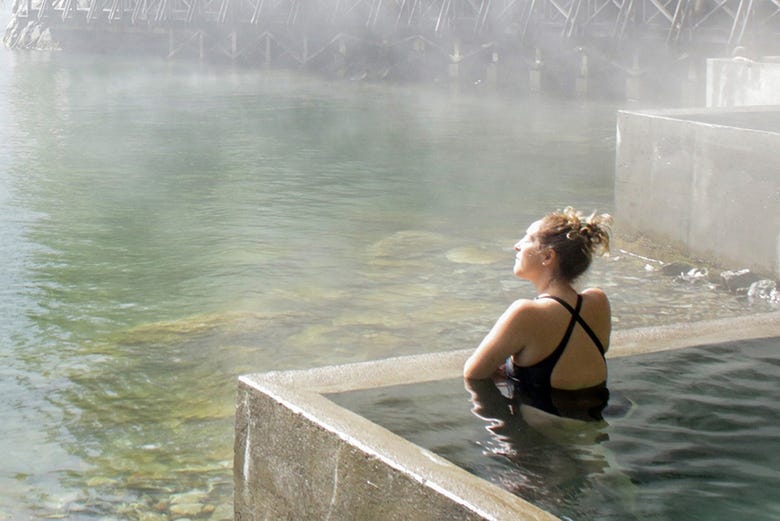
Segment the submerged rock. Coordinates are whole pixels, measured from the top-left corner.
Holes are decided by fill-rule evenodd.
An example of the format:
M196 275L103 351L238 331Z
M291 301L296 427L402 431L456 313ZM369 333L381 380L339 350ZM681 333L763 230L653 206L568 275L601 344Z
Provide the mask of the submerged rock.
M665 275L675 277L680 276L689 272L696 267L688 263L680 262L672 262L661 267L661 272Z
M415 230L403 230L386 237L371 245L367 250L367 254L374 258L374 262L381 261L385 262L393 260L398 261L407 261L429 256L437 251L441 251L448 241L443 235L425 231Z
M768 302L773 305L780 305L780 293L777 289L777 284L774 280L763 279L752 283L748 289L747 294L748 298L752 301L756 299L760 299Z
M86 482L87 487L92 488L107 487L116 485L120 482L116 479L102 476L96 476L88 479Z
M676 279L687 282L699 282L708 280L709 272L706 268L693 268L688 271L680 274Z
M171 504L169 511L173 516L184 517L196 517L200 515L204 512L204 505L199 503L183 503L179 504Z
M461 247L448 250L445 257L451 262L456 263L481 265L494 263L508 257L499 251L485 249L477 247Z
M210 518L213 521L232 521L234 517L234 510L232 505L223 504L216 507Z
M731 292L742 292L747 291L750 286L755 282L761 280L761 277L747 269L744 269L736 271L723 271L720 275L722 285Z
M108 338L109 342L126 345L173 344L199 336L214 334L227 335L237 333L243 333L263 330L269 324L278 323L291 317L285 314L272 314L236 311L221 313L201 314L175 320L146 323L115 333Z
M204 501L208 496L208 492L196 490L172 496L170 500L171 505L191 504L200 503Z
M139 521L168 521L168 516L159 513L151 512L143 512L139 514Z

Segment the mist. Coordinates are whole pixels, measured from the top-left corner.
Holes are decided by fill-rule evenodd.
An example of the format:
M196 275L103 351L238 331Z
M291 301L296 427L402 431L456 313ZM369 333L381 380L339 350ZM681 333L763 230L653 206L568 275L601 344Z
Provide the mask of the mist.
M154 54L169 59L312 71L326 77L356 81L443 83L464 88L523 95L538 93L595 98L665 100L677 104L701 103L706 58L740 55L756 57L777 52L778 42L773 29L778 17L764 4L741 16L723 4L709 6L700 2L691 7L686 0L663 5L648 1L617 5L610 2L585 6L572 0L562 8L557 3L436 0L394 3L329 0L302 2L254 3L249 0L226 2L127 2L117 11L110 2L77 0L32 1L29 14L26 2L15 0L12 10L15 14L3 40L9 47L53 49L112 54ZM672 19L681 8L687 9L685 18Z

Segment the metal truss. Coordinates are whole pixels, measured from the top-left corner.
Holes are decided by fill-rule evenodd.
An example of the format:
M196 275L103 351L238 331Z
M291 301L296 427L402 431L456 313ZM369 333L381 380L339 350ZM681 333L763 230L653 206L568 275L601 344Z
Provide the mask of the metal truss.
M78 26L85 30L116 26L126 30L178 31L193 39L221 38L227 34L233 39L231 54L241 53L237 39L250 39L253 45L277 46L303 64L335 46L341 53L350 41L359 40L381 47L409 43L440 49L456 59L461 56L460 45L478 49L508 38L531 46L540 35L568 40L597 38L617 41L645 39L676 45L705 40L719 42L732 49L742 45L746 38L767 35L776 39L780 30L780 0L17 0L16 16L54 24Z
M532 27L543 25L552 26L565 38L580 36L610 37L619 40L634 36L646 36L661 37L668 43L699 40L720 41L731 47L739 46L749 32L778 36L780 29L779 10L780 0L530 0L530 13L523 27L523 35Z

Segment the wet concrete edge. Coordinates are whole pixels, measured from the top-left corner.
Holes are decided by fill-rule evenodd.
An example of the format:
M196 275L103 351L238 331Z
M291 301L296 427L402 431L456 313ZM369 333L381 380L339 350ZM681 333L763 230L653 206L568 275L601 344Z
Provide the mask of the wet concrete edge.
M264 514L254 511L251 498L260 484L251 478L250 466L262 463L264 450L273 451L278 449L270 445L249 456L247 424L261 429L250 416L255 413L245 402L258 399L267 401L298 419L303 418L320 432L319 437L330 436L339 445L345 444L368 460L385 466L389 475L399 475L419 485L415 493L406 497L408 513L416 519L436 519L438 514L430 508L437 502L450 502L462 511L463 519L553 520L558 519L495 485L473 475L442 458L410 442L327 399L325 394L396 385L419 383L459 377L465 360L473 349L432 353L304 370L274 372L245 375L239 378L239 403L236 424L236 457L234 470L236 485L236 519L262 519ZM750 316L627 330L613 332L608 358L621 357L675 349L759 338L780 337L780 312ZM355 519L359 519L360 505L366 501L365 491L344 500L345 492L341 500L355 504L341 507L354 511ZM386 519L402 519L403 510L388 512ZM376 490L380 501L391 501L382 490ZM298 502L288 497L286 503L294 510ZM276 513L294 518L303 512ZM265 504L286 502L265 498ZM285 472L282 468L270 468L270 472ZM326 483L324 488L337 487L335 483ZM427 510L430 516L420 514ZM358 457L357 466L362 465Z

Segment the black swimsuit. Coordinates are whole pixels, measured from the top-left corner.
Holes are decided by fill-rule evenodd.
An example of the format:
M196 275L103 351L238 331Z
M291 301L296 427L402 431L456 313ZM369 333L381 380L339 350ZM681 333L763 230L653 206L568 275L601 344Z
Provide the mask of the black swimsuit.
M538 298L550 298L558 302L568 310L572 316L562 340L552 353L534 365L525 367L515 364L511 356L506 361L505 367L507 376L515 385L522 402L537 408L560 416L575 417L582 419L601 419L601 411L606 406L609 395L605 382L585 389L571 391L552 388L551 374L566 348L573 332L575 326L578 322L590 337L604 358L605 354L604 347L594 332L579 314L582 304L582 296L578 295L576 306L572 308L569 304L557 297L545 295Z

